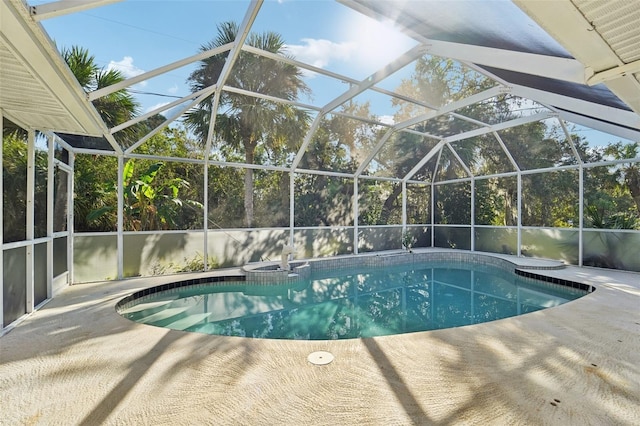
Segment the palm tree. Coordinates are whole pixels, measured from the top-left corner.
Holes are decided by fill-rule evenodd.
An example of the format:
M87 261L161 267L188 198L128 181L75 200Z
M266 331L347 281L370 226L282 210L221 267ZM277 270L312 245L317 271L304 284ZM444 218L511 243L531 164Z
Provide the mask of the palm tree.
M61 49L61 55L78 81L81 86L87 93L122 81L126 78L117 70L100 68L95 61L95 57L89 54L87 49L77 46ZM125 89L94 100L93 104L107 126L112 127L127 121L134 117L137 113L138 105L130 93ZM61 171L56 178L55 204L63 207L56 212L54 219L54 230L64 230L66 225L67 174ZM118 142L130 145L136 141L143 127L139 125L133 126L116 133L114 136ZM96 207L92 204L97 200L83 199L89 203L74 203L77 217L88 215ZM93 186L98 190L99 182L93 182ZM89 168L93 168L93 163L87 162L86 164ZM76 169L76 174L86 173ZM93 175L92 171L87 171L89 175ZM85 163L80 162L77 167ZM78 212L79 208L85 211ZM63 154L68 155L64 149Z
M61 54L63 58L84 90L88 92L107 87L126 79L119 70L101 68L96 64L94 56L90 55L87 49L77 46L69 48L63 48ZM110 128L130 120L137 114L139 106L132 95L125 89L107 95L93 101L94 106L107 126ZM114 134L116 141L130 145L135 142L141 131L140 126L132 126Z
M291 148L299 145L309 118L307 113L286 104L224 91L220 97L220 108L216 115L214 143L225 145L233 151L244 154L246 164L255 164L257 152L273 153L275 157L287 147ZM308 92L308 88L302 79L301 71L295 66L243 51L239 55L225 84L237 88L289 100L296 100L300 94ZM216 84L224 66L228 54L222 53L203 60L198 68L189 76L188 81L193 93ZM213 101L212 96L187 114L186 124L202 141L207 139ZM247 39L247 44L265 51L286 56L284 39L278 34L271 31L260 34L250 34ZM201 47L201 51L206 51L235 41L238 34L238 24L231 22L224 22L218 26L218 33L216 38ZM254 220L253 205L253 169L246 167L244 182L245 225L250 228Z

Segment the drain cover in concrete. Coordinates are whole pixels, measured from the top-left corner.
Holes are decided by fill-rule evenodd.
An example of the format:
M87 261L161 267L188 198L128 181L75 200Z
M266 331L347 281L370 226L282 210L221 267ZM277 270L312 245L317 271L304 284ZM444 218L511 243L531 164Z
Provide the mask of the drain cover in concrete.
M315 365L325 365L330 363L334 360L334 355L329 352L323 351L317 351L309 354L308 359L309 362Z

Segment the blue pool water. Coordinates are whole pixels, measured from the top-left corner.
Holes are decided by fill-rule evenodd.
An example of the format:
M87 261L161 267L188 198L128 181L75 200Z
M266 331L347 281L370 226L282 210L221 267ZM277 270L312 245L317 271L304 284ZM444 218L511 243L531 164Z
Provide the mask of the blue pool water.
M524 314L564 303L585 295L584 291L525 280L513 273L482 266L436 263L430 263L423 266L407 265L395 267L329 271L313 274L308 280L286 285L238 283L195 287L158 293L139 299L139 303L120 312L125 317L141 323L174 329L219 335L261 338L320 340L379 336L463 326Z

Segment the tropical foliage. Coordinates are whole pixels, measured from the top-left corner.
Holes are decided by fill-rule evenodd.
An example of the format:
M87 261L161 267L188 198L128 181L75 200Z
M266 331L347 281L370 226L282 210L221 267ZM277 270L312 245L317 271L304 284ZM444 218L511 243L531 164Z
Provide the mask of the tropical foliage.
M178 223L184 206L189 206L201 213L202 204L192 200L184 200L179 197L180 193L189 189L190 183L185 179L178 177L163 178L163 174L160 173L166 164L160 162L142 163L144 171L135 173L136 160L129 160L124 167L122 179L124 201L123 206L123 222L124 230L133 231L180 229ZM109 204L92 211L87 216L87 221L91 222L98 220L106 214L111 213L112 217L116 213L117 205ZM113 183L108 185L113 191L117 191L117 185ZM199 223L197 219L188 223Z

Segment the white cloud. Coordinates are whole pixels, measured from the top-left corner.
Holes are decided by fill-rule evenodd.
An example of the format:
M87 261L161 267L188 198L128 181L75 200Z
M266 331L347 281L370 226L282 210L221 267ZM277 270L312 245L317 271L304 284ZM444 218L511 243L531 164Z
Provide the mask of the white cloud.
M382 122L382 123L390 125L394 125L395 123L394 117L391 115L382 115L378 117L378 121Z
M154 105L147 108L146 107L145 113L147 113L153 111L166 105L170 103L171 102L162 102L164 103L159 103ZM163 112L166 113L166 112L167 111Z
M386 22L379 22L365 16L356 17L345 23L348 29L340 32L336 36L343 40L339 42L323 39L303 38L300 44L286 45L288 52L298 60L320 68L334 67L341 62L339 68L345 64L355 73L372 73L383 67L417 43ZM308 71L306 75L313 75Z
M178 86L174 84L175 85L166 90L170 94L176 94L178 91Z
M343 23L340 36L357 46L351 61L367 72L372 72L376 71L398 57L413 46L417 44L416 41L410 38L398 30L391 21L380 22L361 14L356 14L350 17L348 22Z
M130 56L124 56L121 61L110 61L106 68L110 70L113 69L118 71L126 78L131 78L144 73L145 71L139 68L133 64L133 58ZM146 82L144 81L137 84L143 87L146 86Z
M324 68L334 61L346 61L352 56L357 47L356 43L350 42L344 42L338 43L323 39L304 38L301 45L286 45L288 52L294 56L298 60L309 64L319 68Z

